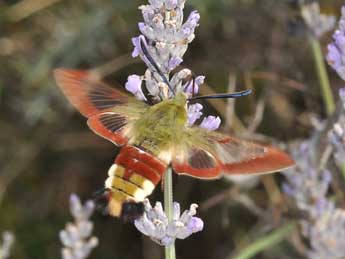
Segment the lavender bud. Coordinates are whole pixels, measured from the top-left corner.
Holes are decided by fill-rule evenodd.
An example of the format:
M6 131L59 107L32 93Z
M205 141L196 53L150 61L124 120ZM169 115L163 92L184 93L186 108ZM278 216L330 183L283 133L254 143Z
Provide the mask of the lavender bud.
M202 104L196 103L195 104L189 105L188 110L187 117L188 115L188 121L189 125L193 125L197 119L198 120L202 115L202 113L201 111L203 108Z
M211 131L213 131L219 128L221 121L221 119L217 116L218 117L213 116L209 116L205 118L204 118L200 125L200 127L207 129Z
M141 86L142 84L142 80L140 76L136 75L130 75L127 80L126 84L125 85L126 90L127 90L136 96L137 99L142 100L146 100L146 98L143 93L142 90Z
M165 5L165 6L168 10L172 10L176 8L177 4L177 0L166 0Z
M149 236L152 240L158 243L158 244L166 246L172 244L176 238L181 239L185 239L193 233L203 230L203 224L202 220L194 216L196 213L197 204L192 204L189 210L184 211L180 217L180 205L174 201L174 212L173 221L168 222L167 217L162 209L160 202L157 202L154 208L148 206L149 201L146 198L144 202L145 211L143 216L139 219L135 221L135 225L137 229L145 235Z
M185 87L184 92L191 94L197 94L199 91L199 86L203 84L205 79L205 76L197 76L194 81L192 79L189 83L188 81L188 85Z
M202 231L204 225L203 221L200 218L194 217L193 216L189 222L188 221L187 228L193 233L197 232Z
M132 39L132 43L134 47L134 49L132 53L132 57L134 58L139 56L141 50L140 46L139 37L133 37Z
M170 70L173 70L174 69L183 62L183 59L179 57L173 57L169 60L169 64L168 66Z

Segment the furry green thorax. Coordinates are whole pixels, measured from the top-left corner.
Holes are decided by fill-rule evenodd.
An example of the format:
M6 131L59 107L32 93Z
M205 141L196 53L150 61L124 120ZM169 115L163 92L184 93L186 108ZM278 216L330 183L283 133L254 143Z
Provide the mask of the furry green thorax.
M184 136L183 132L187 124L187 96L183 93L179 93L171 99L166 99L159 103L149 107L141 117L134 123L135 135L133 136L134 144L143 148L157 155L161 152L168 152L172 146L174 146L182 141Z

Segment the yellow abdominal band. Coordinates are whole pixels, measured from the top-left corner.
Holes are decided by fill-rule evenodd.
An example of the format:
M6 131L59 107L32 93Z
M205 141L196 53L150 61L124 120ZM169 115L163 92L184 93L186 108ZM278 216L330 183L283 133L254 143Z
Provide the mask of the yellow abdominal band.
M153 183L149 180L138 174L134 172L132 174L128 180L123 178L125 172L125 168L117 164L113 164L108 172L108 177L105 183L105 187L111 191L108 207L109 213L113 216L120 216L123 203L127 201L142 202L147 196L151 194L155 187Z

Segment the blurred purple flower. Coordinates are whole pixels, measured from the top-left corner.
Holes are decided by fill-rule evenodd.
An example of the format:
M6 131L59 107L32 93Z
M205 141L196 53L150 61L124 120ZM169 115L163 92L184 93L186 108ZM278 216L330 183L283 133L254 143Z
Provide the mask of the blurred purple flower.
M338 24L338 28L333 35L333 39L334 41L328 45L328 51L326 59L327 59L328 63L338 74L344 81L345 79L345 7L342 7L341 13L342 13L340 20Z
M337 204L329 195L329 191L332 178L332 173L327 168L320 170L320 159L318 159L318 154L320 147L320 139L318 139L328 128L325 123L323 128L318 128L311 138L303 142L299 147L292 150L292 155L296 163L295 167L285 174L287 180L282 187L283 191L292 198L296 205L305 216L300 220L301 230L303 235L309 242L309 249L306 256L311 259L345 258L345 210L342 208L337 208ZM333 146L331 155L335 158L336 165L340 168L344 168L345 160L345 90L340 88L339 93L342 103L342 109L338 111L335 124L333 118L329 118L334 124L328 135L328 143Z
M327 32L334 28L336 20L334 16L322 14L320 11L320 7L318 2L313 2L311 3L302 5L301 12L305 22L309 29L313 34L315 37L319 38Z
M221 123L221 119L217 116L218 117L213 116L209 116L204 118L200 125L200 127L213 131L219 128L219 127Z
M2 259L6 259L10 257L10 252L12 247L15 240L15 236L10 232L8 231L4 231L2 234L2 240L0 243L0 258Z
M84 259L88 257L91 252L98 244L98 239L92 235L93 227L93 223L89 220L95 208L95 205L93 201L89 200L83 205L77 195L73 194L70 197L70 211L74 219L74 223L67 223L65 229L60 231L59 236L60 236L60 240L64 246L61 251L63 259Z

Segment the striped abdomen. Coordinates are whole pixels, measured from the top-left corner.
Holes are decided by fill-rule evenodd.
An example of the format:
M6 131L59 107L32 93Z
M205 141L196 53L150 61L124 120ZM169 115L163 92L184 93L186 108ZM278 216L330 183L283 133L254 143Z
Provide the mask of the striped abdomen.
M108 211L110 215L118 217L125 212L123 205L127 203L132 204L142 202L144 198L151 194L155 187L161 179L164 172L165 172L167 165L152 155L138 148L131 146L124 146L121 150L108 172L108 177L105 183L105 187L108 191L109 198Z

